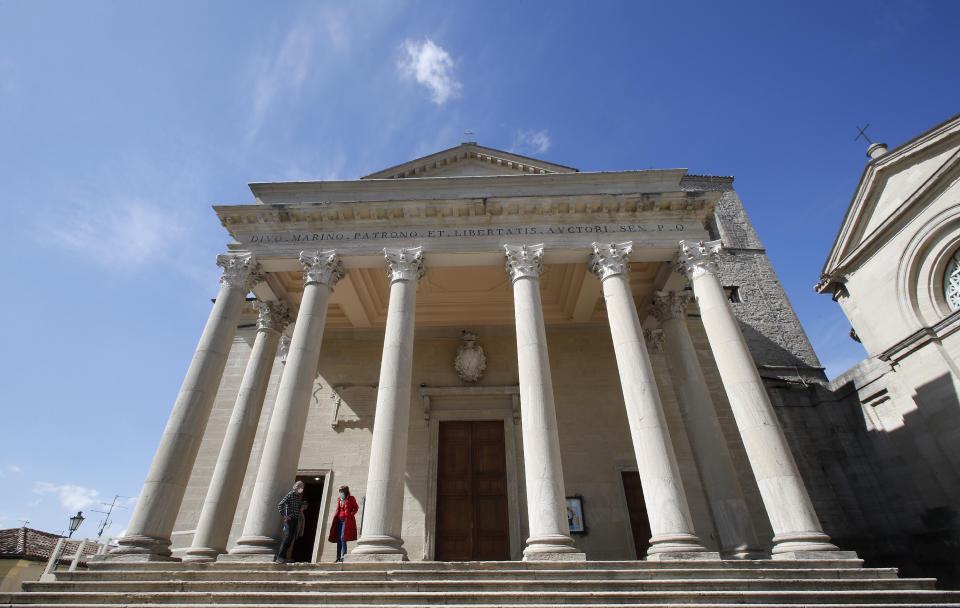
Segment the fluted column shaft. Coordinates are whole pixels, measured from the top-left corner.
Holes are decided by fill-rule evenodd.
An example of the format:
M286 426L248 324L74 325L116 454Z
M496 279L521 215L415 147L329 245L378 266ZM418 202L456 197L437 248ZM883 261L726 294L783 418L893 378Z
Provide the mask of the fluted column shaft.
M658 320L663 331L664 349L669 365L673 386L685 418L692 449L709 502L719 538L720 549L723 556L743 558L755 556L759 553L759 544L752 526L746 503L716 412L686 321L687 294L673 293L657 295L651 312Z
M682 241L678 268L690 278L703 323L721 378L774 533L773 555L837 550L823 531L757 368L718 278L720 241L694 243Z
M601 281L629 424L652 535L648 556L668 556L672 554L699 553L705 550L695 532L657 387L629 282L629 257L633 243L623 243L616 245L594 245L592 269Z
M261 412L281 333L289 322L289 316L285 304L259 301L253 304L259 310L258 329L235 404L201 512L191 547L184 556L183 561L213 561L217 555L225 552Z
M536 560L558 555L578 560L583 554L577 552L569 533L569 526L566 514L566 501L552 381L542 309L539 280L542 269L543 245L517 247L506 246L507 261L506 270L513 284L522 428L529 534L524 551L524 560Z
M224 268L220 289L170 416L124 537L118 540L119 546L109 554L118 559L164 559L170 556L170 537L200 445L225 366L245 297L255 283L262 279L262 271L252 254L219 255L216 263Z
M265 440L259 468L242 534L230 554L261 556L257 559L272 559L279 542L280 521L276 507L277 503L290 488L295 480L312 390L316 376L330 294L333 286L344 274L342 264L334 251L301 252L300 259L305 269L304 275L305 287L291 342L290 349Z
M388 273L391 283L368 473L362 534L352 555L367 559L406 559L401 533L409 419L416 294L419 280L424 274L421 248L384 250L389 267Z

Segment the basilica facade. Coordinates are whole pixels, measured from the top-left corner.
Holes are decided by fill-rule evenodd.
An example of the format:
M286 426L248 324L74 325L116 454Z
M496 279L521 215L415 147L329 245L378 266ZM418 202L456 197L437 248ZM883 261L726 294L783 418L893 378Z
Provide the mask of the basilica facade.
M587 172L468 143L354 180L252 184L253 204L214 207L230 238L216 263L224 269L220 289L124 538L110 560L272 561L282 529L276 503L297 479L306 483L306 534L295 545L299 561L333 561L335 545L327 543L337 487L347 484L360 503L360 537L347 558L356 561L433 560L437 561L699 559L904 560L906 537L892 519L875 442L864 425L858 397L829 383L728 177L693 175L681 170Z

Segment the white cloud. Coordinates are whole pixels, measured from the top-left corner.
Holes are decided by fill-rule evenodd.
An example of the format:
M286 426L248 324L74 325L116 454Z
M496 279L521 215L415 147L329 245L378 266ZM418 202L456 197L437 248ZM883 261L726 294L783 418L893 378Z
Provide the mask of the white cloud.
M538 154L546 152L550 148L552 143L547 130L544 129L539 131L527 130L519 130L515 137L510 151L528 154Z
M75 204L69 212L64 212L56 223L48 227L49 235L62 244L99 262L112 267L134 268L164 249L183 232L182 221L172 210L142 199L130 199L109 204L104 200L98 205L81 202Z
M263 125L267 114L281 94L285 97L296 96L303 85L310 71L311 60L315 43L314 30L308 23L300 22L293 26L287 33L281 45L273 52L259 52L253 59L252 109L250 113L247 136L248 143L256 138ZM346 44L333 35L331 38L335 44Z
M5 478L7 473L22 474L22 469L15 465L9 465L0 469L0 479Z
M41 481L34 484L33 492L39 494L45 494L50 493L55 494L59 497L61 505L69 511L79 511L94 505L98 504L99 493L95 490L71 484L57 485Z
M448 100L459 96L462 84L453 77L454 62L449 53L441 47L427 38L421 41L406 40L403 44L405 56L399 63L400 72L406 77L411 77L430 91L432 101L440 106Z

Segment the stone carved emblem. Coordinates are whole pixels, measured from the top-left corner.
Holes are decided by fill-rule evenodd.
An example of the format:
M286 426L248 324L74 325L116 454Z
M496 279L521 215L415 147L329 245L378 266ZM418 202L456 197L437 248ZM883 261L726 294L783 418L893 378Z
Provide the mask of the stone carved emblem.
M476 343L478 336L464 329L462 333L464 342L458 349L454 362L454 366L459 376L464 382L473 383L478 382L486 368L486 358L482 347Z

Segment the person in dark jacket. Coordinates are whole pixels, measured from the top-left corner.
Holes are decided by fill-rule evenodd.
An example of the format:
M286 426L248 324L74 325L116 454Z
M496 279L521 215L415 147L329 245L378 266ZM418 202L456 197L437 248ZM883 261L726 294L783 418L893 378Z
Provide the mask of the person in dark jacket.
M283 497L278 504L278 509L283 519L283 530L281 543L274 560L279 563L287 563L290 561L287 557L287 551L294 539L297 523L301 508L304 485L303 481L297 481L294 485L292 490Z
M337 562L342 562L347 553L347 542L357 540L357 525L355 515L359 509L357 501L350 493L349 487L345 485L339 488L339 494L336 511L332 522L328 541L337 543Z

